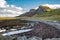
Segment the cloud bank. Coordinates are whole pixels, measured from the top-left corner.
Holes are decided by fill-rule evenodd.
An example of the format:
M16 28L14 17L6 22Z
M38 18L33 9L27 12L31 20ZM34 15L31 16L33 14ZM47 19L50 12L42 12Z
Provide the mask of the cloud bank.
M13 5L8 5L6 1L4 0L0 0L0 17L14 17L22 14L23 12L24 14L24 9L20 7L17 7Z
M57 9L60 8L60 4L45 4L41 6L47 6L53 9Z

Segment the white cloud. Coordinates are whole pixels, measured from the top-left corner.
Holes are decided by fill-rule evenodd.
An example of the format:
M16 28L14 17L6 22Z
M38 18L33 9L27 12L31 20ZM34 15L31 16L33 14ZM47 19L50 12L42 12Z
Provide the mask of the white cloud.
M0 17L14 17L20 15L25 11L22 10L24 9L20 7L16 7L15 5L8 5L6 1L4 0L0 0Z
M45 4L41 6L47 6L53 9L57 9L60 8L60 4Z
M4 0L0 0L0 7L6 7L6 1Z

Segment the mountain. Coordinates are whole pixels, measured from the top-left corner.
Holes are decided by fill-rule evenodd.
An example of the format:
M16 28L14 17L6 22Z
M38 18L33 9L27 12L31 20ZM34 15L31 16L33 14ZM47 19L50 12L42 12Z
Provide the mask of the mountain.
M42 12L41 14L36 14L35 17L49 17L54 16L52 17L56 16L54 17L60 16L60 9L54 9L54 10L46 12Z
M36 10L35 9L31 9L30 11L23 14L17 17L30 17L36 14Z
M27 17L30 17L32 19L45 20L53 20L60 21L60 9L52 9L46 6L38 6L40 7L36 9L32 9L28 12L26 12L26 13L19 16L17 17L25 17L23 18Z
M31 17L37 14L39 14L43 12L46 12L51 11L51 8L50 8L46 6L39 6L39 8L37 9L31 9L30 11L23 14L17 17Z
M37 14L33 17L40 19L47 20L53 20L60 21L60 9L54 9L54 10L47 12L42 12L41 14Z

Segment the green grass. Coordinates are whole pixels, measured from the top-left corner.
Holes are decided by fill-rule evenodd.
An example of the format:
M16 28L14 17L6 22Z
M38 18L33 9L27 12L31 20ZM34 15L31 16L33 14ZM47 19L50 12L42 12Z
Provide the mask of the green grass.
M38 13L34 16L32 17L35 18L43 20L55 20L60 21L60 9L57 9L53 10L49 12Z
M15 17L18 19L22 19L26 20L24 19L29 20L53 20L60 21L60 9L57 9L47 12L38 13L32 17Z

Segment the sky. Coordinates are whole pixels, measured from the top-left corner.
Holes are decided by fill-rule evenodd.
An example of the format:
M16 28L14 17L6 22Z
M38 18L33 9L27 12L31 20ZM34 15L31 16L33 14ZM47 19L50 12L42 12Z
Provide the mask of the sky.
M60 4L60 0L6 0L8 4L13 5L11 4L22 7L23 8L29 9L37 7L43 4Z
M28 11L33 8L34 9L36 9L40 6L47 6L53 9L60 8L60 0L0 0L0 17L13 17L18 16L26 12L27 11Z

